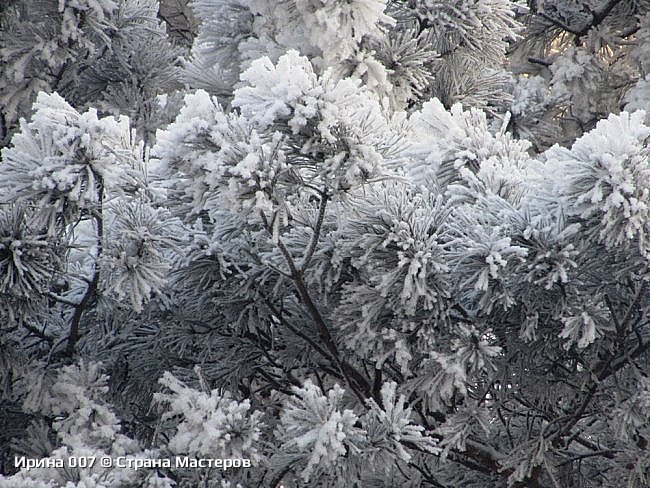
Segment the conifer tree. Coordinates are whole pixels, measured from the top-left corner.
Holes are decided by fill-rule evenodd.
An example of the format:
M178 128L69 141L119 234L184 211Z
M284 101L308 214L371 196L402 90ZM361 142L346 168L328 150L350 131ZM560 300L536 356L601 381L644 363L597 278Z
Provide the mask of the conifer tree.
M552 487L643 486L649 484L650 354L650 124L643 109L650 103L646 84L647 6L642 2L551 2L469 1L194 0L199 32L179 71L187 86L176 110L175 58L150 1L50 4L56 34L75 32L66 49L86 49L75 63L66 51L59 62L75 83L60 86L45 70L37 85L1 85L23 105L41 88L30 111L17 104L4 112L12 136L0 163L0 414L3 487L174 486ZM70 457L120 458L124 464L160 460L137 470L118 466L69 466ZM15 4L4 10L3 31L40 32L40 22L5 23L19 12ZM237 460L235 467L177 464L178 459ZM1 52L20 81L18 57L7 47ZM12 464L15 456L42 460L34 470ZM82 24L80 12L104 19Z
M29 116L31 106L39 92L57 92L75 107L84 110L92 105L105 113L129 115L143 136L151 135L161 125L170 121L158 106L157 96L169 93L178 88L177 59L180 54L171 44L161 23L157 18L158 0L28 0L19 2L9 2L0 13L0 58L4 67L0 76L0 87L2 146L6 145L17 128L19 118Z

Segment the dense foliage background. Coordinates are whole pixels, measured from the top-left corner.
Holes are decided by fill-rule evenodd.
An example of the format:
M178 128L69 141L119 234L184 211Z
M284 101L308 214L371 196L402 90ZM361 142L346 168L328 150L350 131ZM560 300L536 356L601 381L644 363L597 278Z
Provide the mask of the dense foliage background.
M650 288L650 122L643 110L650 107L650 2L642 0L535 1L483 0L193 0L17 0L0 5L0 487L252 487L263 486L420 487L641 487L650 485ZM163 467L137 470L116 467L14 468L15 456L54 460L77 456L172 459L176 456L247 459L252 467L235 469Z

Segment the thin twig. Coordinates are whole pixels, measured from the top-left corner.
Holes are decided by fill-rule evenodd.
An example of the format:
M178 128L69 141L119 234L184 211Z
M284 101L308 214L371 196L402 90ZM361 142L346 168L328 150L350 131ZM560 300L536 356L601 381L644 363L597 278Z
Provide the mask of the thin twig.
M278 236L277 241L278 248L284 257L290 270L291 276L299 296L309 315L315 324L321 339L325 347L329 352L334 363L345 379L348 385L359 399L362 404L365 404L365 399L372 397L372 390L367 380L353 367L341 358L338 349L324 320L318 309L313 301L303 278L303 271L297 267L295 262L289 251L282 240ZM265 215L261 213L261 217L268 231L272 233L272 229Z
M96 240L97 238L97 253L93 275L81 300L74 308L70 324L70 330L67 342L66 355L73 358L76 344L80 338L79 329L81 318L87 306L95 297L99 283L99 262L103 249L103 241L104 227L102 205L104 188L102 175L93 172L97 182L97 189L99 197L99 209L93 215L97 229Z
M324 220L326 208L328 201L328 195L324 192L322 192L318 212L317 222L313 231L312 237L306 253L299 267L300 271L304 271L308 266L313 256L320 238L322 226Z
M608 450L603 450L587 453L581 455L575 456L562 462L556 466L559 467L587 458L591 457L600 456L606 457L612 459L613 455L621 451L620 450L612 449L606 449Z

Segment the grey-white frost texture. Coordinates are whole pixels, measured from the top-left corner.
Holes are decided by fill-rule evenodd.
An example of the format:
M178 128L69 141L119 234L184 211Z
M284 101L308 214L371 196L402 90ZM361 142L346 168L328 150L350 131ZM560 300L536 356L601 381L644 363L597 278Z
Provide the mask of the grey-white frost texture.
M643 0L457 0L4 0L0 12L0 488L325 487L627 488L650 487L650 116L650 2Z

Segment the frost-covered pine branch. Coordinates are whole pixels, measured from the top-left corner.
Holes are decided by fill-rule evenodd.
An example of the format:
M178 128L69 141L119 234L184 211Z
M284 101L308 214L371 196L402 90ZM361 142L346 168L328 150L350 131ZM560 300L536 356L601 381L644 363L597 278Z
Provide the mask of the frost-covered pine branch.
M620 2L588 3L481 1L242 1L196 0L198 35L182 66L185 89L173 83L175 56L148 0L116 2L93 28L67 13L84 2L63 2L51 16L65 18L72 53L82 41L88 50L71 69L80 82L70 91L38 94L32 108L11 109L24 119L7 127L12 136L0 163L0 381L3 388L0 440L5 458L0 486L304 486L420 486L540 487L645 486L648 482L650 311L649 121L645 112L619 111L647 106L645 4ZM135 470L55 467L72 455L242 460L236 469L169 464ZM37 471L11 465L13 455L47 458ZM3 34L18 11L16 2L1 11ZM36 30L41 24L27 17L19 29Z

